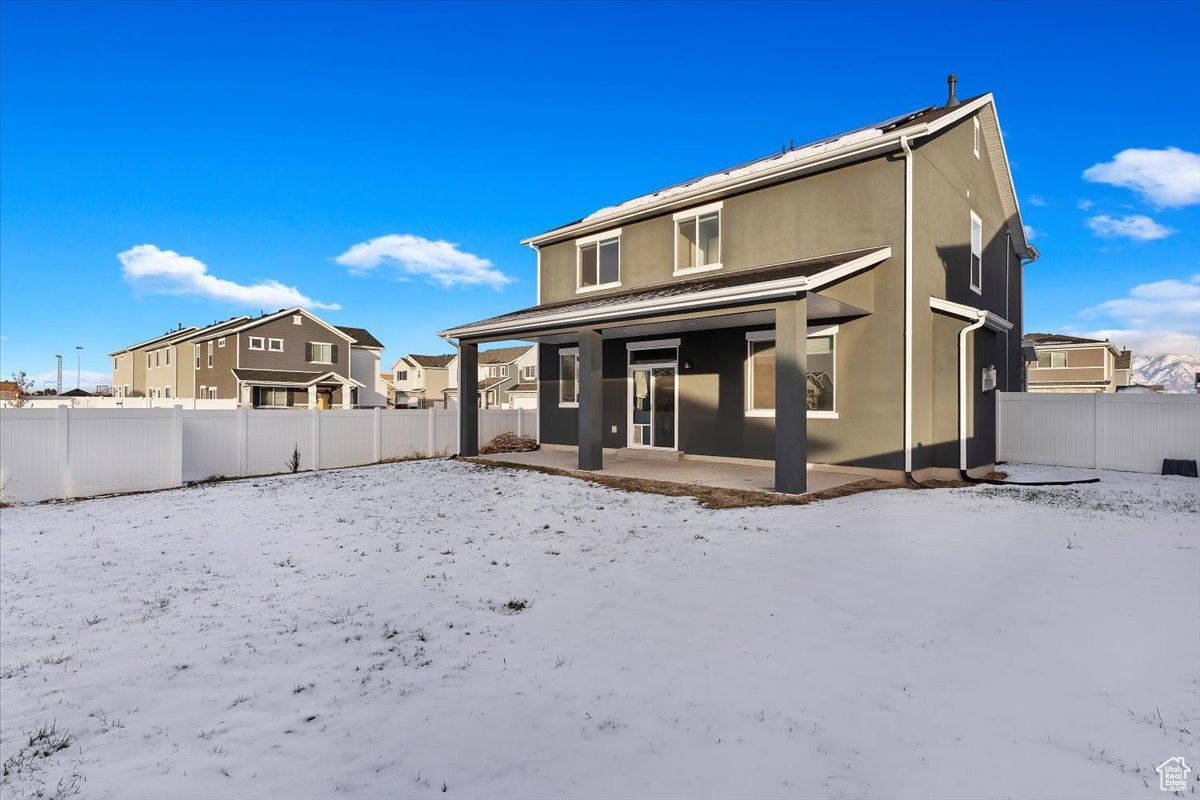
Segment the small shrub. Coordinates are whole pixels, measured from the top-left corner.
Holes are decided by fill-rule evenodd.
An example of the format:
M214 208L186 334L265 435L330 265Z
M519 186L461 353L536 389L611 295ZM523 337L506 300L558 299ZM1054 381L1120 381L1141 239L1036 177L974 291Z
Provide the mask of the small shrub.
M297 444L294 444L292 453L289 459L285 463L285 465L291 473L297 473L299 470L301 462L300 452Z
M537 440L529 436L521 436L511 433L502 433L480 447L478 452L482 455L505 453L525 452L537 450L539 446Z

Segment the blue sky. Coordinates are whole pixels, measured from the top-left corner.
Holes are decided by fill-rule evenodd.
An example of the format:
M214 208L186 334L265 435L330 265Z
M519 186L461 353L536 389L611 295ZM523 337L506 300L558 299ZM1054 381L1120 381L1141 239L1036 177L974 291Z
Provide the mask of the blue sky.
M83 345L83 370L108 376L106 352L174 327L276 308L295 297L340 308L317 311L335 324L366 326L388 345L385 363L405 352L444 351L437 329L535 303L534 255L518 241L614 202L721 167L945 99L945 75L958 72L960 96L994 92L1022 206L1043 258L1026 272L1027 330L1106 331L1140 352L1200 350L1200 118L1193 39L1200 15L1195 4L656 4L248 4L4 2L0 11L0 371L49 374L60 352L72 371L74 346Z

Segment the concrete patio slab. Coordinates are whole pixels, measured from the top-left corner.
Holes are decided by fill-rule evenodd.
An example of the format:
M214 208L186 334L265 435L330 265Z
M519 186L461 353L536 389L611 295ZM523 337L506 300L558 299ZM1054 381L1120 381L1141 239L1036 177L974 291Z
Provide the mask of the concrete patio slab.
M629 478L652 480L755 491L774 491L774 469L770 466L732 462L670 457L666 458L654 453L629 455L619 452L604 451L604 469L597 473ZM537 451L478 456L485 460L543 467L571 471L578 470L577 451L573 448L544 446ZM868 479L865 475L851 473L809 469L807 473L807 488L809 493L826 490Z

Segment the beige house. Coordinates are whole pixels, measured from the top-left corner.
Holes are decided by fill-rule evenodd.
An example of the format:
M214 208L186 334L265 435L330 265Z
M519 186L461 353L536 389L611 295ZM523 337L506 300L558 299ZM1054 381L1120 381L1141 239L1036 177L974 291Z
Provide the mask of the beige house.
M1038 361L1028 363L1025 386L1029 392L1095 392L1112 393L1131 384L1130 350L1118 350L1110 341L1055 334L1032 333L1025 335L1025 341L1034 345Z
M450 366L454 359L454 354L434 355L408 354L397 360L392 366L392 400L390 405L399 408L428 408L436 406L444 407L446 402L445 393L451 382L450 373Z

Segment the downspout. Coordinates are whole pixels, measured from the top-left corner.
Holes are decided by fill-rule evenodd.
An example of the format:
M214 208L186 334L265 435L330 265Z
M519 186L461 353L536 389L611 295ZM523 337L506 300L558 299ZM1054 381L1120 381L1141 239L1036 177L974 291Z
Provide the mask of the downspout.
M974 480L967 474L967 410L969 377L967 369L967 347L968 335L984 325L986 321L986 312L979 312L977 320L961 329L959 333L959 407L958 412L959 422L960 476L966 480Z
M537 259L536 274L536 292L537 304L540 305L542 301L541 282L541 251L539 246L531 242L526 245L535 251Z
M904 238L904 385L904 424L903 443L905 480L910 483L917 483L913 477L912 448L912 405L913 383L912 367L913 261L912 231L913 191L913 159L909 136L905 135L900 138L900 145L905 157L905 168L904 203L905 207Z

